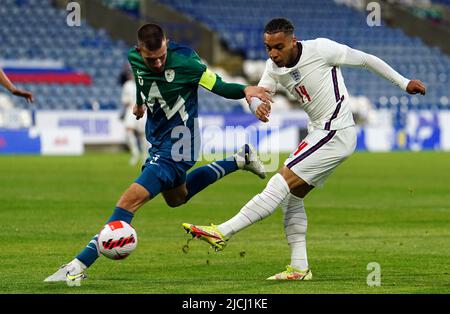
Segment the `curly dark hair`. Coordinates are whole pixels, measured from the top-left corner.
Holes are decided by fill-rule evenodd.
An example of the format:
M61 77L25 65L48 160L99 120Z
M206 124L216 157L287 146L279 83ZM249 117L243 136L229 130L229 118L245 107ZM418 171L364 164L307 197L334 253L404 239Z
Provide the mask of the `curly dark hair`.
M294 27L293 23L289 20L285 18L275 18L273 19L267 23L264 29L264 33L270 34L274 34L279 32L283 32L287 35L292 35L294 32Z

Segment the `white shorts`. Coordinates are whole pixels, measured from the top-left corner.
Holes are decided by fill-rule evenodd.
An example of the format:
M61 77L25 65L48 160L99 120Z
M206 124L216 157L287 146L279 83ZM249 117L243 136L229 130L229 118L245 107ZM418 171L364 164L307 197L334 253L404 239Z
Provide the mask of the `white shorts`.
M133 107L129 105L126 109L125 115L124 122L125 127L128 128L135 130L140 133L145 133L146 118L146 114L144 114L144 116L138 120L136 120L136 116L133 113Z
M317 187L321 187L334 170L348 157L353 153L356 147L356 128L353 126L342 129L329 131L318 129L312 130L299 145L296 151L289 156L284 165L294 172L298 176L310 185Z

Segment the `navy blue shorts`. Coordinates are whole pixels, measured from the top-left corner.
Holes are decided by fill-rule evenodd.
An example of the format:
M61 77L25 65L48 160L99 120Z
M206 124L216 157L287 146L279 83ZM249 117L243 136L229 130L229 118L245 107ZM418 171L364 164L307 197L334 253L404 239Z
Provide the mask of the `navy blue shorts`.
M152 198L159 194L160 192L172 189L181 185L186 182L186 174L189 169L195 165L196 161L174 161L170 154L166 154L158 152L151 152L149 157L143 165L141 175L134 182L141 185L150 193Z

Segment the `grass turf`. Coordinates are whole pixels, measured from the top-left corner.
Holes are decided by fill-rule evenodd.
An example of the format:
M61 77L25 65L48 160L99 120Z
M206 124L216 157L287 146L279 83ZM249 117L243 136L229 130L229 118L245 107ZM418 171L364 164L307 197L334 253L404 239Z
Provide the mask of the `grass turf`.
M244 230L231 239L226 250L217 254L202 241L189 241L189 253L183 253L182 248L190 237L183 232L181 223L188 222L199 224L219 223L231 217L254 195L263 189L267 181L245 172L235 172L202 192L182 207L169 209L160 195L139 210L133 222L138 234L138 249L124 261L114 261L102 258L88 271L89 279L80 287L67 287L65 283L42 283L43 279L55 271L62 264L71 260L89 241L111 214L120 195L137 176L139 169L127 165L128 156L124 154L90 154L78 157L0 156L0 240L2 251L0 262L0 293L158 293L162 294L239 293L295 294L302 293L448 293L450 289L450 227L450 154L432 152L400 153L356 153L335 171L323 189L313 190L305 201L308 218L308 256L314 279L309 282L267 282L265 278L284 269L289 262L289 248L284 237L281 209L270 217ZM381 286L369 287L365 281L370 272L367 268L369 262L377 262L381 267Z

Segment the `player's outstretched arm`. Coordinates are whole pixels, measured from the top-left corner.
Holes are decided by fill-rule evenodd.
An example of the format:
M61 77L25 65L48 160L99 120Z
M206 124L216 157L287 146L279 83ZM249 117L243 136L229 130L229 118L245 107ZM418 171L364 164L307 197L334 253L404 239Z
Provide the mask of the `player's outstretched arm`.
M389 81L403 90L411 94L415 94L419 93L423 95L425 94L425 86L420 80L410 80L404 77L400 74L384 61L377 57L359 50L351 48L328 39L322 38L318 40L318 52L330 65L358 67L363 67L369 70L383 78Z
M3 71L3 70L0 69L0 84L10 91L13 94L17 96L26 98L26 99L29 103L34 101L32 93L27 91L16 88Z
M199 84L208 90L216 94L228 99L241 99L245 97L248 104L250 104L252 97L257 97L263 102L270 103L272 100L266 88L258 86L246 86L241 84L224 82L221 77L208 69L206 69L201 78Z
M368 69L379 76L384 78L389 81L403 90L406 90L409 80L401 75L391 67L385 62L379 58L373 55L357 50L347 47L346 56L343 61L343 65L364 67Z

